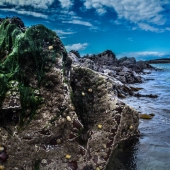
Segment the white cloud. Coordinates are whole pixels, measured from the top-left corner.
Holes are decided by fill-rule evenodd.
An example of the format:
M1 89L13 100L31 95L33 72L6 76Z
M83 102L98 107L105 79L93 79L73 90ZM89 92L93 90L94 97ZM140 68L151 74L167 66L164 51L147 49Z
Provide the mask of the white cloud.
M55 1L53 0L1 0L0 3L0 5L14 5L19 7L26 6L31 6L35 8L48 9L49 5L50 5Z
M131 53L131 55L138 56L161 56L159 57L166 55L166 53L162 52L146 51L142 52L135 52Z
M162 52L152 51L144 51L140 52L126 52L118 54L117 57L120 58L125 56L129 57L133 57L137 58L146 57L153 56L157 57L161 57L165 56L170 55L169 53Z
M170 27L168 27L164 28L168 31L170 31Z
M136 24L143 23L150 25L150 28L145 28L147 27L143 25L139 28L144 28L144 30L155 31L156 33L157 29L156 31L152 26L152 24L156 25L157 26L162 25L166 22L166 18L163 15L164 8L162 7L163 3L168 3L168 1L154 0L108 0L86 0L84 3L84 4L87 10L88 9L95 8L99 15L101 10L103 15L105 13L107 12L107 8L113 8L116 12L118 15L118 19L124 19Z
M94 26L90 23L85 21L77 20L74 20L70 21L64 21L61 23L68 23L75 24L82 25L90 27L92 27Z
M100 9L96 9L97 13L100 15L102 15L106 13L106 10L103 8L98 8Z
M161 32L164 31L159 29L144 23L140 23L138 24L139 28L141 28L143 30L148 31L157 32Z
M121 25L121 22L118 20L110 20L110 23L117 25Z
M52 30L55 31L58 36L67 35L75 34L75 32L70 31L56 30Z
M15 12L19 14L30 15L31 16L38 17L46 19L48 18L48 16L41 13L29 11L21 10L13 9L15 8L10 9L6 8L7 9L0 9L2 11L6 11Z
M62 8L67 8L67 9L71 7L73 4L74 3L70 0L59 0L61 4Z
M131 38L128 38L127 40L133 42L131 41L135 41Z
M74 50L79 51L80 50L84 50L86 47L87 49L88 43L82 43L84 44L78 43L76 44L74 44L65 46L65 47L67 51Z

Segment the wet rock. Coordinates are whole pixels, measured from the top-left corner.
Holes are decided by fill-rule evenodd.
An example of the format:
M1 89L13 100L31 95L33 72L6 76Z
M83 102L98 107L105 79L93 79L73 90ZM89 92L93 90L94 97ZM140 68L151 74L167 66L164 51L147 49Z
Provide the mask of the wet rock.
M151 116L155 116L155 114L153 113L148 114Z
M134 94L135 97L143 97L156 98L159 96L157 95L150 94L148 95L142 94L138 93Z
M148 114L139 114L140 119L152 119L152 116Z

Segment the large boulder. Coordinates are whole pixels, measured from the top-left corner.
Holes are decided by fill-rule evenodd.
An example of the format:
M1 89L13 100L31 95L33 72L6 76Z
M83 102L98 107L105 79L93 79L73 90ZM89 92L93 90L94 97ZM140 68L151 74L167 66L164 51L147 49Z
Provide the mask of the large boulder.
M0 30L0 132L0 159L1 169L26 169L33 170L37 169L44 170L48 169L69 170L105 169L112 153L120 142L133 138L139 134L138 128L139 120L138 114L135 110L119 100L116 93L119 88L118 82L108 78L88 68L83 67L79 65L75 66L71 66L72 60L71 56L68 56L64 47L58 36L52 31L42 25L38 25L27 28L26 29L19 18L8 18L1 21Z
M93 60L96 65L97 66L99 67L104 65L109 66L116 66L117 64L117 59L114 53L110 50L107 50L103 52L96 55L88 56L84 58L88 58L92 60Z

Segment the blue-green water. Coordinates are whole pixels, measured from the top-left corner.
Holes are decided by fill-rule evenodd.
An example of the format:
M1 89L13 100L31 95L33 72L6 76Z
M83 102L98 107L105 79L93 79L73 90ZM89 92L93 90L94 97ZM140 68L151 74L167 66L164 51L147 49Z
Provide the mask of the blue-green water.
M132 145L129 152L131 154L127 161L124 164L126 170L170 170L170 64L156 64L152 66L154 66L163 69L158 71L152 71L151 74L147 74L143 76L145 78L145 82L141 84L136 84L135 86L144 88L139 92L142 94L157 94L159 98L152 98L140 97L142 98L130 97L126 99L125 98L125 102L135 108L140 112L149 114L154 112L155 116L150 120L144 120L140 119L140 123L139 128L141 135L138 142ZM125 155L128 153L124 153L121 155Z

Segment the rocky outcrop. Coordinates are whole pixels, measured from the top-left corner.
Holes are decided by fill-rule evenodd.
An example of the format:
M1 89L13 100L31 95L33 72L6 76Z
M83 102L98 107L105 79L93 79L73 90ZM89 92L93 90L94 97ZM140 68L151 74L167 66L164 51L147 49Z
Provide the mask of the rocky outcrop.
M56 34L42 25L33 26L26 29L19 18L9 18L2 21L0 27L0 103L0 163L1 169L27 169L32 170L37 169L44 170L48 169L69 170L105 169L112 153L121 141L127 140L139 135L138 127L139 121L138 112L121 101L116 97L123 86L121 82L110 77L79 65L71 65L74 61L78 63L74 55L68 56L62 43ZM108 57L113 57L111 53ZM128 88L124 88L128 93Z
M80 65L80 66L89 68L93 70L101 73L105 75L106 76L108 76L118 80L124 84L142 83L142 77L136 73L141 73L145 68L149 68L149 67L144 61L143 65L141 62L136 62L135 58L131 57L133 58L124 57L118 60L115 55L114 53L109 50L106 51L97 55L87 56L86 56L82 58L78 58L74 53L70 52L68 54L69 57L72 58L73 62L73 64ZM74 59L73 57L74 55Z
M127 66L128 68L129 65L136 64L136 59L133 57L127 58L129 57L124 57L120 59L119 59L118 63L119 61L119 65Z
M110 50L107 50L103 52L96 55L86 56L83 57L86 58L87 58L93 61L94 61L95 64L100 66L101 65L111 66L115 65L116 66L118 61L117 60L117 59L114 53Z
M153 64L166 63L170 63L170 58L164 58L160 59L154 59L156 60L152 59L154 60L149 60L148 62L149 64Z

